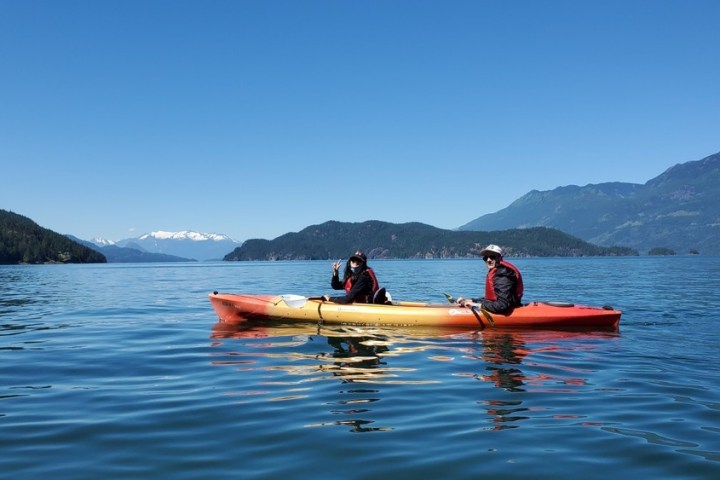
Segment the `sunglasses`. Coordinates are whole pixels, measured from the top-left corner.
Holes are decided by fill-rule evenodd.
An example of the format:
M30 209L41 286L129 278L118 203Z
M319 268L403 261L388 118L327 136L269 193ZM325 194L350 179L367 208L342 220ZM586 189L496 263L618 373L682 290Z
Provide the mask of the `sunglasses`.
M496 256L484 256L483 259L486 262L490 261L488 260L497 261L498 257Z

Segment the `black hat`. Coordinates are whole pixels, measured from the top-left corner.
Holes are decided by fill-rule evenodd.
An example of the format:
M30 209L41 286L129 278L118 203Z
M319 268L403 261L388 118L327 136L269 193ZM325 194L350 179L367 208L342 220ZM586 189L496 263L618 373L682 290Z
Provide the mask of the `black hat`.
M365 254L361 250L357 250L351 257L350 255L350 260L355 259L356 259L362 262L362 263L366 263L367 262L367 258Z

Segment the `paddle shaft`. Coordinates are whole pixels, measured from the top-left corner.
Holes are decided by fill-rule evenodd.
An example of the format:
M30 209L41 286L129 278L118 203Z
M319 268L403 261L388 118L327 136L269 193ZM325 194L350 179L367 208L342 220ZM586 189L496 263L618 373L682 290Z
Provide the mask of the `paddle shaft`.
M495 325L494 321L490 313L481 306L470 306L471 310L477 315L475 316L479 318L479 312L481 312L483 316L488 322L491 326ZM453 296L445 292L444 295L447 299L449 303L457 303ZM464 304L463 306L469 306Z
M496 325L492 317L489 312L480 306L480 307L476 306L472 305L474 306L471 306L471 310L477 314L478 310L480 311L491 326L492 326Z

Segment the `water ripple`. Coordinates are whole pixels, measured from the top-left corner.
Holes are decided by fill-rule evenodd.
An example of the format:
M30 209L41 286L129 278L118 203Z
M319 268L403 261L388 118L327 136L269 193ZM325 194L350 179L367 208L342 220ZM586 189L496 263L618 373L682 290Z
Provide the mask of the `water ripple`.
M720 259L677 258L693 268L678 269L675 259L518 259L528 278L528 297L615 304L624 310L620 332L575 332L354 328L277 324L226 325L216 321L206 295L215 289L304 294L308 284L326 285L329 266L321 262L294 262L151 266L139 265L0 267L0 359L7 368L0 369L0 468L10 478L287 478L442 478L603 478L619 475L658 479L720 479L720 371L712 367L720 360L719 300L697 276L710 278L720 272ZM477 264L471 261L438 262L386 261L376 265L395 297L445 301L440 292L472 293L481 289ZM677 282L697 287L697 295L681 296L674 292ZM640 285L626 286L627 271Z

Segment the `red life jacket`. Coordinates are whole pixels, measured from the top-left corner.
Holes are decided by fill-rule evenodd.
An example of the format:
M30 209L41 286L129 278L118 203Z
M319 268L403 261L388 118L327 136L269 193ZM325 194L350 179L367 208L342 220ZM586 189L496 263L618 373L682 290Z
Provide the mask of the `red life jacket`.
M373 284L371 297L377 292L379 288L379 283L374 272L372 268L367 267L365 271L369 274ZM348 277L345 283L344 288L346 294L349 294L353 284L352 277Z
M514 294L519 305L521 302L524 291L524 287L522 277L518 268L509 262L502 260L498 264L509 268L514 272L517 279ZM491 301L497 300L494 289L494 277L497 271L497 267L489 272L486 278L484 298Z
M373 269L369 267L366 270L370 276L372 280L373 284L373 291L372 289L373 296L379 289L379 283L377 279Z

